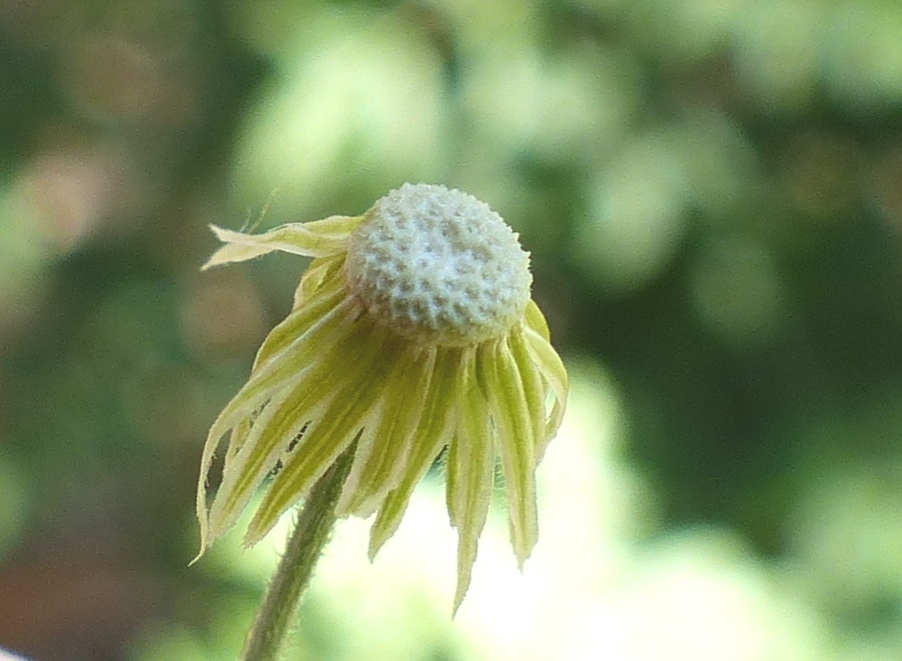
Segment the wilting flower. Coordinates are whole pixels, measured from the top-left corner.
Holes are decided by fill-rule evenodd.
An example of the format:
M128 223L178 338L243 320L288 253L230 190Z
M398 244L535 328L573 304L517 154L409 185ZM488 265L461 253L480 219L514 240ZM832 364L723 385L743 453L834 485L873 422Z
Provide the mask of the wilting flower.
M224 244L204 267L250 259L277 250L315 258L299 284L291 314L271 331L260 348L249 379L214 421L204 448L196 509L201 525L201 552L232 526L259 487L275 472L244 539L249 546L264 537L283 513L301 500L336 459L356 442L352 466L337 506L336 515L376 516L370 533L370 558L397 529L414 488L446 446L447 509L459 536L456 609L466 591L493 489L498 457L506 491L511 542L521 567L537 540L535 469L562 419L568 387L566 369L550 344L547 324L530 296L529 259L512 230L487 205L466 194L440 186L406 184L377 201L362 217L332 217L314 222L287 224L257 236L212 227ZM206 482L215 450L229 432L221 484L208 510Z

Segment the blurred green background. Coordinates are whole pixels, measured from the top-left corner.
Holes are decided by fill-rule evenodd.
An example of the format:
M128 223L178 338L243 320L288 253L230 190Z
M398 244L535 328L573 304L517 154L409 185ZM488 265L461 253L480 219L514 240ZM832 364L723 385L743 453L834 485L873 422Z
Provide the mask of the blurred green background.
M902 6L891 0L443 0L402 1L0 0L0 644L42 661L234 660L285 532L245 554L235 533L192 568L198 533L192 509L200 449L209 423L246 376L257 344L287 310L304 261L283 256L202 274L197 269L214 247L208 222L236 228L255 221L270 200L263 226L361 211L403 181L446 183L484 199L516 228L534 261L534 292L575 381L571 409L540 471L541 540L522 577L507 544L503 510L493 511L469 596L451 623L455 542L441 504L441 479L427 479L399 533L370 567L363 521L342 524L302 609L288 659L357 660L897 661L902 654Z

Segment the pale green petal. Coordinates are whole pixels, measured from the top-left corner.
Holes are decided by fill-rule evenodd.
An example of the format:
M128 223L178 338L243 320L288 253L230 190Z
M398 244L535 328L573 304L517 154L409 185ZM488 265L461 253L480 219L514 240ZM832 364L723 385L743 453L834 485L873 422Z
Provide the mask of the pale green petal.
M342 278L334 278L323 284L306 300L304 305L293 309L286 318L271 330L257 352L251 375L257 375L264 367L267 361L287 349L306 341L304 335L317 328L325 332L328 324L327 319L337 319L352 311L353 306L349 300L346 285Z
M334 254L345 250L348 236L361 221L362 217L335 216L322 220L304 223L290 223L261 234L254 235L222 228L214 225L210 226L212 230L225 245L215 252L203 266L203 270L219 265L244 261L275 251L281 251L308 257L320 257Z
M505 481L512 546L521 568L537 540L538 530L536 505L535 470L535 442L532 422L519 371L506 342L497 342L482 349L487 355L482 365L491 414L497 429L497 442Z
M455 378L459 351L438 350L418 426L414 434L414 443L404 471L397 487L388 493L380 508L370 533L369 556L372 561L380 548L397 530L412 494L444 446L448 444L453 430L451 411L454 401Z
M196 495L196 513L200 526L200 548L196 557L192 560L192 564L199 559L218 534L211 535L208 516L207 497L209 473L215 453L220 443L224 430L216 436L208 435L203 451ZM223 473L237 454L249 434L251 427L251 418L243 418L231 431Z
M528 303L524 314L524 318L527 326L536 332L547 341L550 341L550 334L548 326L544 316L537 304L532 299Z
M524 335L527 350L532 359L551 389L554 397L552 408L547 420L543 443L543 447L538 451L538 456L542 456L545 446L557 432L564 414L569 384L566 370L558 354L546 339L536 332L526 328Z
M334 282L342 286L346 285L347 280L340 272L346 260L346 252L327 257L314 259L302 277L294 295L293 310L308 302L313 295L323 286L330 286Z
M536 447L536 463L540 463L545 446L550 439L545 438L546 414L546 389L541 374L532 359L526 347L526 342L522 328L516 328L509 337L509 346L521 378L532 427L532 433Z
M335 371L340 372L338 381L321 386L334 389L336 394L327 410L310 425L297 447L286 459L282 469L275 478L250 524L245 539L247 545L253 545L268 532L282 514L306 494L316 481L335 460L354 440L358 433L371 418L378 393L388 375L395 358L391 353L383 351L384 340L376 327L371 327L369 339L361 339L366 349L349 364L335 362Z
M224 458L223 473L228 472L233 459L244 444L248 437L254 421L257 416L252 415L241 420L236 426L231 429L229 441L226 453Z
M450 511L453 523L458 530L459 537L458 554L458 582L454 602L454 612L458 608L469 586L473 564L477 553L478 541L486 521L493 486L495 451L484 390L479 383L476 351L469 348L464 350L464 359L457 386L460 405L458 412L457 432L453 441L447 468Z
M223 478L208 513L208 528L211 542L229 530L233 525L267 475L307 421L304 417L297 417L296 403L315 408L319 403L330 402L332 396L328 391L309 388L312 384L308 378L302 382L308 386L305 398L299 403L293 391L282 393L270 403L252 427L240 450L230 459L228 470L223 472Z
M295 378L299 372L315 362L322 350L344 334L351 324L356 313L349 301L342 300L339 304L318 317L306 307L293 313L270 333L272 340L261 349L262 363L235 396L224 408L210 430L208 440L218 443L219 438L229 429L261 407L276 391ZM293 327L298 329L298 335L291 337L288 330ZM288 346L281 346L283 337Z
M445 495L446 507L452 527L457 527L460 516L457 496L459 489L457 482L459 475L459 461L460 435L457 430L459 414L454 421L454 428L451 441L444 456L443 466L446 485ZM461 409L462 405L459 401L453 413L457 414Z
M352 514L365 518L375 511L389 490L398 485L403 472L408 468L408 458L415 440L415 434L422 411L435 359L435 350L428 351L413 347L398 346L397 360L382 390L379 420L372 433L361 439L355 454L355 459L336 510L339 517Z
M280 361L271 361L266 369L253 376L220 413L210 430L203 450L196 502L197 515L201 525L201 552L222 530L211 536L206 501L208 475L214 455L223 435L231 429L247 422L285 383L300 376L306 368L313 364L322 347L329 346L325 339L343 335L343 327L350 324L349 311L345 309L318 320L317 325L303 336L305 344L301 344L297 351ZM234 468L233 459L240 450L235 443L245 444L247 436L240 432L231 438L230 467ZM322 384L314 383L317 388Z
M317 360L296 375L290 386L279 391L257 418L244 445L231 463L230 471L225 474L208 516L210 534L213 539L228 530L243 510L260 484L305 424L316 417L318 408L329 405L339 395L347 380L342 374L351 370L366 369L370 324L360 324L342 337ZM306 452L307 434L306 432L296 450Z

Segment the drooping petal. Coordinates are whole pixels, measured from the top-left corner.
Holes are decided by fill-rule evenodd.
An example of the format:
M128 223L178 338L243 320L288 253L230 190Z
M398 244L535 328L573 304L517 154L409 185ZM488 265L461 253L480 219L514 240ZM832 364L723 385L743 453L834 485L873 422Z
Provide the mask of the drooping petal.
M295 400L285 396L274 399L251 429L240 450L230 459L228 471L224 471L222 481L207 514L210 543L229 530L233 525L267 475L305 424L306 419L293 417ZM302 403L314 407L323 401L327 402L332 398L328 392L316 390Z
M198 499L198 518L204 521L202 542L212 541L231 527L257 488L278 460L295 439L301 428L335 397L341 383L336 381L335 373L359 367L365 369L367 364L362 361L370 333L366 324L352 325L336 334L333 345L323 344L315 348L319 349L319 357L294 373L290 386L279 389L253 422L241 447L229 460L229 471L224 473L222 483L207 514L205 500ZM294 356L288 356L287 361L294 363Z
M318 317L307 307L293 313L272 331L258 354L262 357L257 368L248 381L225 407L214 423L209 433L208 440L217 442L226 431L258 409L270 399L276 391L295 378L300 371L316 361L319 354L337 338L341 338L356 314L350 301L342 301ZM292 337L291 328L297 329L297 335Z
M526 347L526 341L521 328L516 328L511 333L509 339L509 347L522 381L524 395L530 416L533 437L536 447L536 465L540 462L542 457L541 452L548 439L545 438L546 416L546 390L541 373L534 363Z
M306 341L304 336L318 327L321 332L328 332L327 319L342 319L355 307L347 299L346 283L340 278L334 277L321 285L317 290L308 297L303 306L294 308L285 319L272 329L257 352L252 370L252 377L256 376L265 368L267 361L292 347Z
M387 379L381 393L380 418L372 433L362 439L356 451L355 459L336 510L338 517L352 514L365 518L376 509L389 490L395 487L408 466L408 458L415 440L414 436L423 409L435 358L435 351L421 350L417 347L398 348L399 357Z
M336 366L341 372L339 381L330 385L337 392L327 408L312 422L295 450L286 458L283 468L274 479L248 529L245 539L247 545L253 545L268 532L283 513L305 495L327 468L355 439L359 433L373 417L372 410L379 392L396 358L389 352L383 351L384 333L373 326L370 331L371 337L362 339L366 348L351 364Z
M243 419L230 430L229 441L224 459L223 473L228 472L233 460L243 446L249 435L254 421L257 416L253 415Z
M459 461L458 457L460 445L460 435L457 430L459 415L455 415L451 439L444 457L443 467L446 486L445 493L446 508L449 515L449 520L452 527L457 527L460 515L457 495L459 490L457 482L459 475ZM453 413L457 414L460 409L459 405ZM457 380L455 378L455 388Z
M550 341L550 332L544 316L537 304L531 298L526 307L524 314L524 318L526 325L547 341Z
M560 357L548 341L537 332L527 327L524 332L524 338L526 342L526 348L532 360L551 389L554 399L546 423L544 436L537 451L537 456L541 457L548 442L553 438L559 427L564 414L569 383L566 370Z
M460 403L457 418L457 428L448 457L448 502L452 523L458 530L458 580L454 603L454 612L458 608L469 586L474 561L477 553L478 541L486 521L493 485L495 451L484 389L479 382L478 353L474 348L465 348L457 385L457 396Z
M338 253L344 249L350 232L358 226L363 217L333 216L322 220L303 223L291 223L280 226L261 234L248 234L211 225L211 229L225 245L218 249L203 266L202 271L218 265L249 260L274 251L280 251L310 257L320 257Z
M200 526L200 548L198 554L191 562L193 564L202 556L206 549L219 534L211 534L209 522L207 500L209 474L215 453L220 444L225 429L216 436L208 435L203 450L195 503L196 513ZM223 471L224 475L249 435L252 424L250 416L241 420L232 428Z
M232 428L226 458L230 466L250 434L251 422L279 388L292 379L305 367L315 361L316 355L336 337L340 337L346 327L357 313L347 297L344 279L339 277L325 278L337 269L331 262L323 272L323 280L307 300L304 308L296 309L270 332L257 354L250 379L225 407L211 428L204 447L198 485L196 507L201 526L201 554L211 538L206 500L208 475L214 455L223 435ZM337 231L341 223L322 221L314 224L314 232L331 228ZM346 257L342 254L334 257L341 265Z
M322 356L297 374L289 387L280 390L257 418L244 445L231 462L230 471L225 475L208 514L210 535L214 538L231 527L263 480L305 424L315 418L322 407L329 406L339 396L347 380L343 375L352 370L367 368L367 346L369 331L368 324L362 324L345 333L331 348L321 347ZM306 432L298 448L299 452L306 452L307 436Z
M341 286L346 286L346 279L338 277L346 261L346 252L326 257L314 259L302 277L295 293L292 309L296 309L307 302L322 287L337 281Z
M427 393L422 405L422 414L415 432L413 446L399 483L384 499L370 533L369 556L372 561L380 548L397 530L414 490L435 460L442 448L449 443L454 427L454 420L450 413L455 403L455 378L459 351L437 350Z
M511 541L521 569L537 540L538 528L536 507L535 464L535 441L533 433L533 426L520 372L506 341L499 341L480 349L487 354L482 366L491 415L497 429L497 444L504 476L508 507Z

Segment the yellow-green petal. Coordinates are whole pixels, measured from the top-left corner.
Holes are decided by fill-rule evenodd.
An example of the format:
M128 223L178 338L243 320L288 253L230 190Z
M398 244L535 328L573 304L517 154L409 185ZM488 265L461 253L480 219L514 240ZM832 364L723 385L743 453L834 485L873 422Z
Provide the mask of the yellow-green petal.
M435 357L435 351L421 350L417 347L398 347L398 358L382 389L379 420L372 433L365 436L358 445L353 465L336 509L338 516L353 514L365 518L375 511L389 490L397 485L407 465L408 458L415 440L414 436L423 408Z
M296 375L290 387L280 391L259 415L243 448L233 460L230 472L226 473L209 513L210 532L214 537L231 527L260 484L306 423L316 418L319 409L329 406L339 396L346 379L341 377L342 372L367 368L366 344L369 328L354 328L323 354L322 358L303 369ZM309 428L298 444L297 452L307 452Z
M243 419L231 429L228 446L224 458L223 473L228 472L233 460L246 441L249 435L255 419L257 418L255 414Z
M301 499L328 467L354 440L358 433L372 417L372 408L376 397L393 363L393 356L382 350L384 342L381 332L374 325L369 331L373 337L363 340L366 344L365 351L350 364L334 362L335 371L341 371L341 379L335 383L323 384L324 388L334 388L335 394L328 408L311 423L297 447L285 460L284 466L275 478L250 524L244 542L250 546L264 536L286 510Z
M547 341L550 341L550 332L544 316L537 304L531 299L527 304L524 315L524 319L528 327L539 334L543 338Z
M246 469L247 453L239 457L239 452L249 439L255 445L258 434L252 438L250 420L259 414L266 403L290 382L300 381L312 393L320 392L324 375L315 371L310 381L304 377L310 367L316 364L323 352L346 334L358 313L342 288L330 285L319 290L303 309L296 310L272 330L258 353L255 368L249 380L222 411L210 430L202 457L196 506L201 526L201 552L214 539L226 531L234 522L256 485L249 482L239 501L227 497L234 481L226 478ZM227 457L230 471L225 471L218 495L220 504L207 512L206 482L214 454L221 438L231 428L238 428L231 435ZM256 464L255 479L269 471L264 461L282 450L275 444L266 446L266 452L261 455L259 446L251 448L262 461ZM351 347L361 345L354 339Z
M460 405L457 422L457 431L449 454L448 471L448 498L453 525L458 529L458 582L454 600L454 611L456 612L469 586L478 547L478 541L486 521L493 485L495 451L485 395L478 378L477 351L468 347L464 353L457 386Z
M537 465L541 460L545 445L551 439L545 438L546 414L546 391L541 374L535 365L526 347L526 342L522 328L516 328L509 337L509 347L522 381L523 391L530 417L532 428L532 433L536 447L535 461Z
M492 418L497 428L497 443L505 481L512 546L521 568L537 540L538 528L536 508L535 465L535 440L533 434L533 426L519 370L506 342L498 342L483 349L487 356L482 363Z
M524 336L528 353L551 389L554 397L551 411L548 416L544 437L543 446L547 444L554 435L559 427L564 414L569 384L567 373L560 357L548 341L538 333L530 329L526 329Z
M259 409L285 384L297 378L299 372L315 362L316 357L337 338L341 338L345 328L349 327L354 312L350 303L343 303L330 310L323 316L315 318L298 311L300 319L287 320L275 328L271 334L281 333L283 325L304 326L301 322L312 321L313 325L292 340L289 348L277 353L277 357L264 362L220 413L210 430L205 449L205 459L201 462L205 473L209 468L209 463L221 437L230 429Z
M304 306L293 309L286 318L272 329L257 352L252 370L252 376L258 374L264 367L267 361L287 348L309 340L304 335L319 327L319 333L329 332L327 325L330 319L337 323L345 323L341 320L353 307L347 299L347 291L342 281L338 278L334 278L321 286L306 301Z
M261 234L249 234L210 225L212 230L225 245L218 249L203 266L203 270L219 265L249 260L274 251L280 251L308 257L321 257L337 253L345 249L348 236L360 222L362 217L334 216L323 220L304 223L291 223L280 226Z
M346 286L346 279L340 272L346 262L346 252L326 257L314 259L302 277L295 293L292 309L296 309L306 302L324 286Z
M443 447L449 443L454 427L450 412L455 402L455 379L459 350L438 350L418 426L414 434L414 442L406 468L397 487L388 493L381 506L370 533L369 556L372 561L380 548L397 530L414 490L433 463Z

